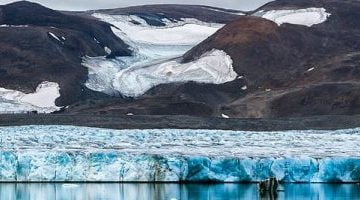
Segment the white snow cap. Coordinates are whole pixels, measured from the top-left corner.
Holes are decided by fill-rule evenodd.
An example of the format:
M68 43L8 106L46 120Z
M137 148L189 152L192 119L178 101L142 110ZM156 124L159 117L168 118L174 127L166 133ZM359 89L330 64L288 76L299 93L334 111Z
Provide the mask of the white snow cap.
M0 113L22 113L30 111L37 111L43 113L48 113L61 109L55 105L55 101L60 95L60 91L59 93L60 88L58 84L53 82L43 82L39 84L35 92L27 94L19 91L2 88L0 88Z
M259 16L266 19L273 21L279 25L279 26L285 23L300 25L302 25L310 27L316 24L324 23L331 14L327 12L325 8L306 8L308 9L286 10L276 10L264 11L260 11L254 14L255 16Z

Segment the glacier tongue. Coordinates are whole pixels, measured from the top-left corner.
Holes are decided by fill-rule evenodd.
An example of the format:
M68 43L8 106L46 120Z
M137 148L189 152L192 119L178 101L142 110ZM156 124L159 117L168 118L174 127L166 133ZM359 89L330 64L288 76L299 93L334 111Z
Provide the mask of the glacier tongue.
M355 129L332 131L299 131L255 132L208 130L118 130L65 126L23 126L21 127L0 127L1 138L0 143L0 182L9 181L19 182L24 181L42 181L46 182L71 181L89 182L94 181L135 182L175 182L184 181L255 182L271 177L276 177L283 182L360 182L360 154L359 149L360 129Z
M95 13L92 15L103 21L113 24L112 31L129 45L134 52L134 55L130 57L119 57L110 60L103 57L85 57L82 64L89 69L88 79L85 85L92 90L105 93L111 95L120 95L131 97L136 97L143 94L153 87L162 84L193 81L203 83L222 84L234 80L237 76L232 67L232 59L223 51L215 49L206 53L200 58L193 62L184 64L179 62L179 58L187 51L214 33L224 25L222 24L208 23L197 20L198 19L185 18L179 21L163 21L167 26L161 27L151 26L139 17L132 15L128 16L118 15L110 15Z

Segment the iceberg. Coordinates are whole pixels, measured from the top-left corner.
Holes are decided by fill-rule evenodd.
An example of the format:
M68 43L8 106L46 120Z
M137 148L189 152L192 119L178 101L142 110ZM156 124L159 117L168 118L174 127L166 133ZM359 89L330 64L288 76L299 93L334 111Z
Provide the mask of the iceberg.
M242 131L161 129L142 130L117 130L70 126L18 126L16 127L0 127L0 182L257 182L273 176L284 182L360 182L360 154L359 150L360 128L354 129L330 131L321 131L317 130L299 131L258 132Z

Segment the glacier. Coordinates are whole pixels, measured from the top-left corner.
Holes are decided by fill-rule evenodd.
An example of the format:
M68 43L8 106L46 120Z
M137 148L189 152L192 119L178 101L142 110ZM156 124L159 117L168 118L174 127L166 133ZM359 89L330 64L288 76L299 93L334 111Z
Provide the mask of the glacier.
M220 84L232 81L236 79L237 75L232 67L232 58L223 51L215 49L204 54L192 63L181 63L180 58L184 53L214 33L223 26L223 24L209 23L203 22L196 19L185 18L178 21L163 19L166 26L162 27L151 26L144 20L134 15L127 16L123 15L111 15L94 13L93 16L103 21L113 24L112 30L116 35L127 43L134 52L133 56L127 57L118 57L114 59L107 59L103 57L84 57L83 61L83 65L89 69L88 79L85 85L92 90L116 96L121 95L131 97L138 97L157 85L169 83L194 81L204 83Z
M310 130L304 131L285 131L263 132L241 131L169 129L131 130L118 130L70 126L36 126L0 127L0 182L189 182L195 181L203 182L256 182L271 177L275 177L284 182L360 182L360 153L359 148L360 128L343 130L329 131Z
M325 8L305 8L307 9L287 10L276 10L262 11L264 10L259 11L252 15L263 17L261 18L264 18L273 21L279 25L279 26L285 23L300 25L311 27L311 26L325 22L327 19L331 14L327 12Z

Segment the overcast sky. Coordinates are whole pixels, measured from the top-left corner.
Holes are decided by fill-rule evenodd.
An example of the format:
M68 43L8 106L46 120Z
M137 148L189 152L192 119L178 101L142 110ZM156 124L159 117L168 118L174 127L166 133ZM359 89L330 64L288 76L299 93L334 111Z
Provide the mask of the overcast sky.
M134 5L155 4L192 4L207 5L219 7L235 9L242 10L251 10L256 8L271 0L32 0L30 1L41 3L41 4L54 9L63 10L88 10L104 8L114 8L130 6ZM0 4L6 4L15 1L13 0L0 0Z

